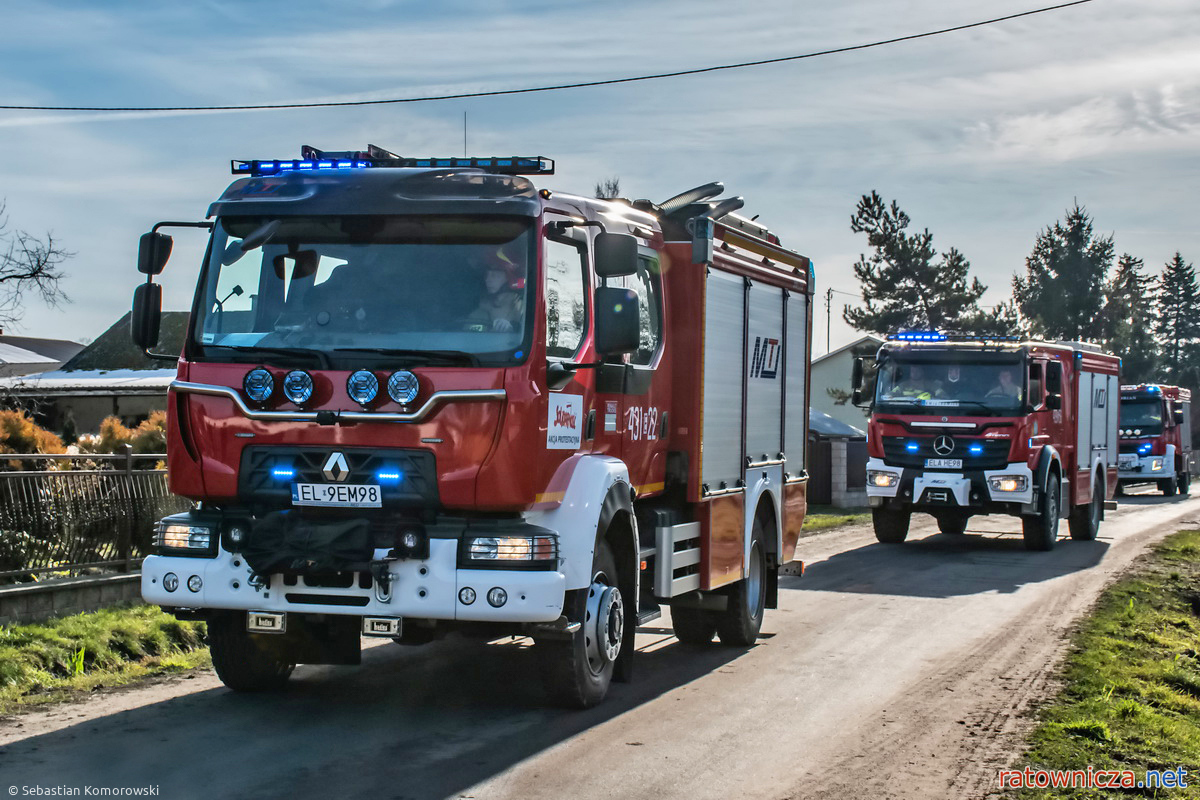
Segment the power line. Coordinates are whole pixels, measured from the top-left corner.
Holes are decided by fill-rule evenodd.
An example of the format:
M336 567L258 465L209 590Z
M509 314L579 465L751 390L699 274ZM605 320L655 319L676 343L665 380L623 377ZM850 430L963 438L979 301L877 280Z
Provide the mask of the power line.
M116 112L157 112L267 110L361 106L429 102L513 95L603 86L678 77L782 63L868 49L956 32L1089 3L1094 0L1074 0L1068 2L966 24L861 44L789 56L646 75L547 86L431 96L372 100L236 105L192 106L62 106L0 105L1 110Z

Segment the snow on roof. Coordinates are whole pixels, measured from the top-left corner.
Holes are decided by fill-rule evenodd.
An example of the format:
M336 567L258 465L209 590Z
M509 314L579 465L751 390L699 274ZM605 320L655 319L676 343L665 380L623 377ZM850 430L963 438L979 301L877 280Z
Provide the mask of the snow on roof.
M866 438L866 433L855 427L842 422L833 417L818 410L810 408L809 413L809 425L811 430L821 436L829 438L838 438L861 439Z
M2 342L0 342L0 364L53 364L58 363L56 359L33 351Z
M156 370L135 370L131 369L54 371L0 379L0 389L7 389L17 394L59 395L110 394L154 394L165 393L168 386L176 377L176 368Z

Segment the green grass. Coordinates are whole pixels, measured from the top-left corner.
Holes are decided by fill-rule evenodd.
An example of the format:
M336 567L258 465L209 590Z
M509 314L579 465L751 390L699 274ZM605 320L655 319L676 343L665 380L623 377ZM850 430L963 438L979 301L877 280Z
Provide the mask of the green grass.
M178 621L155 606L140 606L132 608L109 609L52 620L44 623L9 627L0 625L0 716L34 705L61 700L101 687L121 685L145 676L184 671L209 664L208 650L204 644L202 623Z
M809 505L804 521L802 531L808 533L866 521L870 520L870 510L866 508L836 508L828 506Z
M1052 790L1017 793L1022 798L1095 798L1141 796L1200 798L1200 531L1184 531L1169 537L1137 563L1129 575L1105 591L1094 612L1077 633L1065 669L1065 686L1059 697L1041 711L1039 724L1030 737L1030 749L1022 766L1051 769L1131 769L1140 781L1147 769L1187 768L1189 788L1153 791Z

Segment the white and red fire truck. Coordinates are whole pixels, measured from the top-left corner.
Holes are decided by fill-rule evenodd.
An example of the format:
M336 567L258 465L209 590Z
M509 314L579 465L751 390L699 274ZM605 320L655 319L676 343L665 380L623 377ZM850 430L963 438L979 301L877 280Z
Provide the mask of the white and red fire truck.
M868 437L867 491L877 538L883 542L904 542L913 511L933 514L942 533L962 535L972 515L1005 514L1021 517L1025 547L1034 550L1051 550L1058 537L1059 518L1068 520L1072 539L1094 539L1117 480L1119 359L1087 344L969 337L917 332L894 335L879 348ZM855 367L856 403L862 398L863 366L860 360Z
M171 490L198 502L195 511L163 519L141 577L144 599L208 622L214 667L227 686L244 691L280 687L297 663L358 663L361 633L416 645L453 631L492 638L519 633L534 638L550 694L572 706L590 706L605 697L611 679L630 678L634 630L669 605L676 635L684 642L749 646L777 598L779 570L791 562L805 512L811 264L758 223L736 214L741 198L716 201L722 185L708 184L660 203L599 200L538 187L554 163L544 158L405 159L372 146L363 152L322 152L306 146L300 159L233 162L234 181L199 223L160 223L142 238L132 323L134 340L148 352L158 340L162 271L172 246L162 227L181 225L211 229L184 345L170 392L168 458Z
M1165 496L1189 493L1192 450L1191 409L1191 391L1177 386L1150 384L1120 386L1119 492L1127 484L1153 482Z

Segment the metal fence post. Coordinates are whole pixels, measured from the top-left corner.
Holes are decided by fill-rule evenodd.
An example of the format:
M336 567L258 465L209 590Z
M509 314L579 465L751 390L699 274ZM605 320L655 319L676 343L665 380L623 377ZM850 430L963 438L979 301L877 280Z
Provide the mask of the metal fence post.
M132 532L134 515L133 466L133 448L128 442L122 445L124 457L124 470L125 492L129 505L129 509L122 532L120 557L124 561L121 571L127 573L132 572Z

